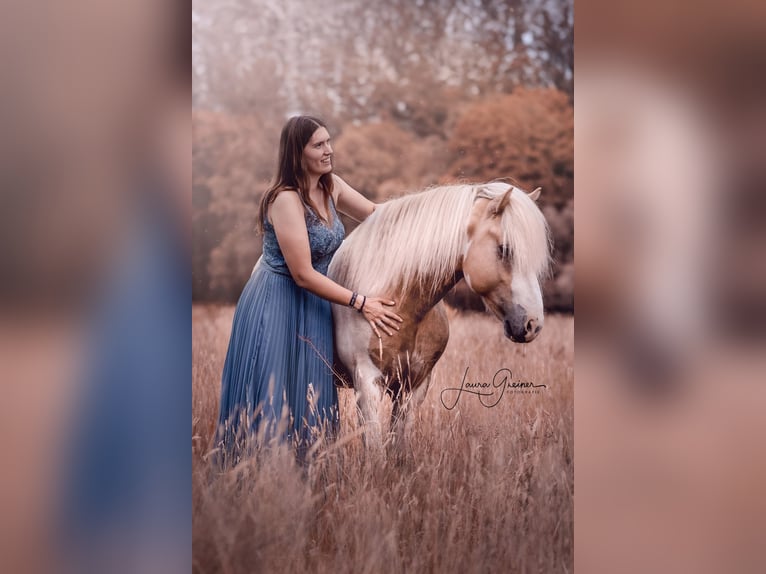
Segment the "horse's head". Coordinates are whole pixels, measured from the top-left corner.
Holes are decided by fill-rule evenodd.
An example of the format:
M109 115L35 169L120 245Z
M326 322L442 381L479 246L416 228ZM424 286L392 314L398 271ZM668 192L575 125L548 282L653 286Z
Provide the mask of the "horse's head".
M477 193L467 227L467 243L463 254L462 269L469 288L481 296L487 307L503 322L505 335L516 342L525 343L534 340L543 327L544 320L540 278L548 268L549 254L549 241L548 228L543 215L535 203L540 193L539 188L530 194L503 183L492 183L481 187Z

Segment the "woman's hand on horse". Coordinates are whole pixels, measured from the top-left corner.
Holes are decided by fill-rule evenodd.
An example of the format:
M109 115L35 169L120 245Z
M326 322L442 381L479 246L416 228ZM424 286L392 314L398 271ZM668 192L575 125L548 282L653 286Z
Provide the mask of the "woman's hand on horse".
M401 317L388 308L397 304L394 300L376 297L368 297L362 311L365 318L370 324L377 337L381 339L380 329L390 336L394 335L392 330L398 331L403 320Z

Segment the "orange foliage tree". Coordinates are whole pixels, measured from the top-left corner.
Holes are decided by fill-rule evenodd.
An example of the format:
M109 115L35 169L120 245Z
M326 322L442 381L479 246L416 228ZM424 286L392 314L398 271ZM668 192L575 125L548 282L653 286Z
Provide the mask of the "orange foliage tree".
M458 121L449 139L450 162L448 177L476 181L483 181L506 176L517 181L520 186L531 189L538 186L543 187L543 205L552 204L561 209L573 195L573 109L566 94L554 89L519 89L510 94L489 97L468 108Z
M252 115L247 116L197 110L193 114L193 295L194 299L232 300L236 299L261 251L261 240L256 231L257 212L261 194L267 185L275 165L280 126L277 122Z
M427 186L435 181L446 166L446 160L443 142L437 137L419 139L391 122L378 122L358 126L352 125L346 127L338 138L335 147L338 174L349 182L353 187L372 200L379 201Z

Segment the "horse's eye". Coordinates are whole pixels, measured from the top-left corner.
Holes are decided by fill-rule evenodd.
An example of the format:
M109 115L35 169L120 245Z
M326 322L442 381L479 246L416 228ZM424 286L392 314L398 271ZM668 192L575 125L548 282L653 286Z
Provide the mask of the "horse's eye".
M512 256L512 252L509 246L500 243L497 247L497 258L503 261L510 262Z

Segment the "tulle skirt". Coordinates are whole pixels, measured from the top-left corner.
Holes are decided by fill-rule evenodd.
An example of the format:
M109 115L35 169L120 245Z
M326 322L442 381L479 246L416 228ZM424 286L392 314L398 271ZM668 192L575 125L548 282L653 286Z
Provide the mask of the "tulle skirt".
M220 409L216 439L220 462L223 466L234 464L245 454L243 446L252 443L254 437L270 441L284 439L296 447L300 460L319 437L330 441L338 432L338 400L331 367L333 360L333 330L331 304L297 285L290 275L275 269L261 259L242 292L235 311L230 340L223 370Z

